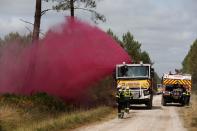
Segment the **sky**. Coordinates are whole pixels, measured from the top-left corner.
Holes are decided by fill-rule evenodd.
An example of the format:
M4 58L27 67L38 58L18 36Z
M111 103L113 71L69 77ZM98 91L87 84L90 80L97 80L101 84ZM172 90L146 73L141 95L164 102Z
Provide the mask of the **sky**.
M123 33L129 31L133 34L135 39L141 43L142 49L149 53L151 58L154 63L154 67L160 76L164 73L171 71L173 72L175 68L181 69L181 64L184 58L188 52L192 43L197 37L197 10L196 6L197 4L197 0L100 0L97 4L96 10L100 13L105 15L107 21L103 23L99 22L96 26L100 28L105 31L110 28L114 33L121 37ZM26 34L30 32L26 28L32 29L32 26L19 20L22 19L33 23L34 17L35 4L35 0L14 0L14 2L10 0L0 0L0 36L1 38L10 32L19 32L22 34ZM69 15L69 11L61 12L49 11L42 17L42 21L41 28L42 32L46 32L50 28L64 21L64 17ZM83 11L76 11L76 16L80 19L88 22L92 24L94 23L91 20L91 14L87 12ZM43 2L43 9L51 8L52 3Z

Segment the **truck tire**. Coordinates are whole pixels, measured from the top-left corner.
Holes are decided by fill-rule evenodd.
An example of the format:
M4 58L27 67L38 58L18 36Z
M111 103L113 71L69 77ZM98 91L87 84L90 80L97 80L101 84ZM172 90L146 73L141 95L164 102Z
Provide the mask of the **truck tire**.
M166 101L164 97L162 97L162 103L161 101L162 106L166 106Z
M190 100L190 96L185 96L185 105L188 106L189 106Z
M152 99L150 99L146 104L147 109L152 109Z
M185 99L181 100L180 104L182 105L180 106L185 106L185 100L183 100Z

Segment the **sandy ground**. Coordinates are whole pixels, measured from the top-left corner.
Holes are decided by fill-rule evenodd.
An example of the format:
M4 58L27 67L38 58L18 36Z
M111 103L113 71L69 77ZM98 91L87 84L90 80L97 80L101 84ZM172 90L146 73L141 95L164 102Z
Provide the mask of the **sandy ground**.
M124 119L120 119L116 118L105 122L95 124L79 128L74 131L186 131L186 129L184 128L177 112L177 108L182 108L176 105L170 105L165 107L161 106L161 95L156 95L158 96L154 96L153 103L153 109L151 110L146 110L144 107L140 106L135 106L131 109L129 114L126 115Z

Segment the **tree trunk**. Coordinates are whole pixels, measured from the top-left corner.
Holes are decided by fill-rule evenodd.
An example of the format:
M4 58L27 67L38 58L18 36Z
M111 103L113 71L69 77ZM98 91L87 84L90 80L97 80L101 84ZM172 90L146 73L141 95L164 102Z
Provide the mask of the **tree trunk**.
M74 0L70 0L70 8L71 18L74 18Z
M41 11L42 1L40 0L36 0L36 5L35 16L34 25L33 32L32 41L34 42L39 40L40 27L41 17Z

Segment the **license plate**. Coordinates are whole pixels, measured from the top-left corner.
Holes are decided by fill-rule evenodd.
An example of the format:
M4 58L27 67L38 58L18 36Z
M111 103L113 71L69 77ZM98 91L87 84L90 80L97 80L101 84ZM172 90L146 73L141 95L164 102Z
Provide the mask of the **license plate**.
M180 96L180 94L178 93L174 93L174 96Z
M139 97L139 92L133 92L133 99L138 99Z

